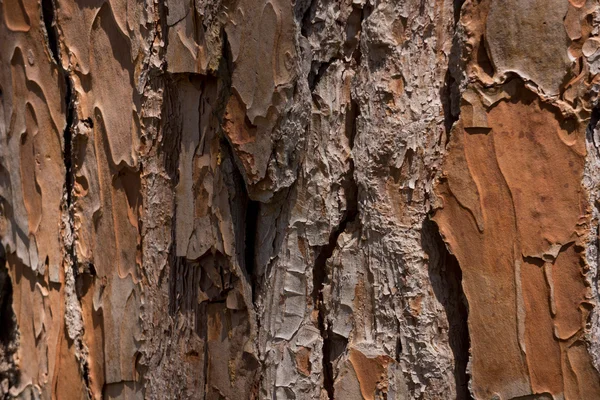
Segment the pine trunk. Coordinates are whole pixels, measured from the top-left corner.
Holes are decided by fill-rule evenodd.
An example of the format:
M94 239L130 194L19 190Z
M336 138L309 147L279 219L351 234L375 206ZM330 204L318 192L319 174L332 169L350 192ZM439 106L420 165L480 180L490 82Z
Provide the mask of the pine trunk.
M600 84L600 4L592 0L2 0L0 12L0 397L8 399L409 399L600 399L600 314L595 307L598 300L598 206L600 199L600 113L595 110Z

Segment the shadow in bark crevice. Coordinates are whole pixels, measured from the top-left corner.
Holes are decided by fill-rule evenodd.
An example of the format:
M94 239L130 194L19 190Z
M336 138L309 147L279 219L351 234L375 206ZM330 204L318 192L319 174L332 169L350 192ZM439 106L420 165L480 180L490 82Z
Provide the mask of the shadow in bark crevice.
M6 262L4 249L0 245L0 382L8 381L8 387L16 387L20 376L18 366L15 359L19 344L19 335L16 316L13 309L13 284L6 267ZM0 398L5 399L11 398L9 394L4 392L0 389Z
M469 400L473 398L469 391L469 376L467 372L467 367L469 359L470 340L468 326L468 304L462 286L462 272L456 257L449 252L442 238L437 225L427 218L423 223L422 230L422 246L429 258L428 274L436 298L444 308L448 323L448 332L449 344L454 357L454 372L457 400Z

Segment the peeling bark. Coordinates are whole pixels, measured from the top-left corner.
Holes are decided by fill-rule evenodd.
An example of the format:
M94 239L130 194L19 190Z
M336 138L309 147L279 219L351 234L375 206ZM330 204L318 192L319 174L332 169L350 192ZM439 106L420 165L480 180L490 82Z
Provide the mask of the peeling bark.
M592 61L583 49L594 41L596 3L574 4L559 1L526 3L489 1L477 3L465 2L460 19L464 66L461 87L460 117L452 128L448 152L437 188L439 208L434 217L451 252L455 254L463 272L463 285L469 305L469 332L471 344L470 372L472 376L472 393L477 398L518 398L543 394L555 398L594 398L599 396L599 377L592 355L596 344L590 337L590 317L597 295L592 287L585 247L590 246L587 234L592 214L584 179L586 156L585 132L590 116L596 78Z
M0 394L3 398L448 399L600 399L600 317L597 311L600 136L597 110L600 8L597 0L508 1L238 0L183 1L67 0L4 0L0 5L0 354Z

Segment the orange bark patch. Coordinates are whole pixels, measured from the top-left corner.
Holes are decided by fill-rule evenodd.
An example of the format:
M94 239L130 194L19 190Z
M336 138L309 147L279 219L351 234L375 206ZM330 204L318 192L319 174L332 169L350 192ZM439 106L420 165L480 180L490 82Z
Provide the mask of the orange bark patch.
M387 393L388 381L387 373L389 364L393 361L390 357L383 355L377 356L373 358L368 357L358 350L351 348L349 355L349 359L353 367L360 385L360 389L363 397L367 400L373 400L378 389Z
M296 365L299 372L305 376L309 376L311 372L311 364L309 359L311 351L305 347L301 347L296 353Z
M464 127L462 120L454 126L442 177L436 190L444 205L434 217L451 252L456 255L463 272L463 287L469 303L469 331L471 339L472 388L476 398L488 398L495 395L509 398L545 392L557 395L585 390L591 398L600 398L600 392L595 392L598 376L586 351L576 351L567 343L583 331L589 306L586 299L588 289L582 272L584 258L579 241L580 229L587 221L586 195L581 185L585 158L585 124L562 117L559 111L543 103L531 92L519 84L513 99L500 101L484 112L486 117L477 127ZM578 365L577 373L571 364Z

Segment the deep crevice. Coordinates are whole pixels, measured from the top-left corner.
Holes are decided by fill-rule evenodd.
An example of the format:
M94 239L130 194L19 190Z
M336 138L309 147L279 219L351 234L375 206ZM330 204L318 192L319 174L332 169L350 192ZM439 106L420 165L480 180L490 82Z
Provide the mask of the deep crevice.
M313 92L330 65L337 61L350 61L351 58L358 65L360 65L362 55L359 41L362 30L363 21L370 12L369 6L365 4L362 8L353 3L351 13L347 18L345 31L346 37L340 52L325 61L317 61L313 60L311 66L308 77L308 81L310 92ZM302 26L301 30L304 37L308 37L309 34L308 27L312 27L311 16L314 11L314 3L312 2L305 11L302 17Z
M459 117L458 113L456 111L457 106L453 100L455 91L457 91L457 83L451 71L452 68L449 61L449 66L445 73L444 84L441 90L441 100L444 118L444 126L446 134L446 144L448 143L453 124L458 121Z
M444 124L446 136L446 144L448 143L452 127L459 119L460 107L459 101L460 95L459 91L460 67L461 54L462 47L460 39L456 33L460 19L461 10L465 0L454 0L453 6L454 14L454 20L452 44L450 53L448 59L448 64L444 80L444 84L440 91L440 95L444 119Z
M64 99L67 112L66 117L66 124L63 136L64 136L64 162L66 174L65 183L65 187L67 199L67 205L69 209L69 213L72 214L72 196L74 177L72 168L73 166L72 160L73 156L72 139L72 130L74 123L74 106L72 100L72 90L73 90L68 72L65 71L64 77L65 83L65 99ZM73 247L72 256L75 257L76 255ZM73 220L71 214L71 221Z
M42 0L42 5L44 21L46 28L50 49L57 63L58 67L62 72L65 93L64 94L64 105L66 113L66 121L63 136L64 143L63 158L65 169L65 182L66 206L69 217L69 222L71 234L74 234L72 202L73 186L74 181L73 166L72 130L75 123L75 112L73 100L73 88L69 71L64 69L61 64L61 55L58 46L58 30L55 18L54 4L53 0ZM75 278L77 278L78 272L76 255L74 243L66 244L68 254L71 258Z
M450 253L439 231L438 224L427 218L423 223L421 232L422 246L429 258L428 267L429 278L436 297L444 308L448 324L448 341L454 357L454 375L457 400L469 400L473 399L469 390L469 376L467 370L470 354L470 340L468 322L468 303L462 287L462 271L456 257ZM440 93L444 117L446 139L444 145L448 144L453 126L460 119L460 90L459 86L462 43L457 33L460 21L461 10L465 0L453 0L454 18L452 45L443 87ZM487 53L479 54L484 61L487 57Z
M422 231L422 246L429 259L428 271L431 284L436 298L444 308L448 323L448 338L450 347L454 357L454 374L457 400L469 400L473 399L469 391L469 376L467 372L470 350L470 341L468 323L468 303L462 287L462 272L456 257L449 252L443 240L438 227L433 221L427 219L423 222Z
M41 0L42 16L43 21L46 33L48 44L49 49L54 60L58 65L59 59L58 42L54 24L55 24L55 14L54 5L52 0Z
M590 117L590 121L586 129L586 138L589 143L592 143L598 154L600 154L600 143L596 142L595 130L600 120L600 106L596 106L592 108Z
M364 20L366 11L366 7L361 7L356 4L352 4L352 11L347 20L346 30L345 28L346 38L342 48L345 59L352 58L356 61L357 65L360 65L361 55L360 47L359 43L362 30L362 24Z
M17 353L19 342L19 335L16 316L13 309L13 286L11 278L6 267L6 262L4 248L0 245L0 383L7 381L9 388L18 386L20 371L15 359ZM7 393L3 393L3 389L0 387L0 398L5 399L13 398Z
M459 21L462 7L466 0L454 0L453 5L453 14L455 26Z
M318 318L317 322L319 330L323 340L322 356L323 372L323 384L329 399L334 399L334 374L332 360L332 341L333 337L331 329L326 326L325 317L326 312L324 303L323 292L323 286L327 280L327 270L326 265L327 261L332 255L337 243L340 234L345 230L348 221L345 217L338 227L330 235L329 240L327 245L321 247L315 260L313 272L313 290L312 297L314 306L318 313Z
M490 57L488 53L487 46L484 35L481 35L477 52L476 57L477 63L480 67L484 73L486 73L489 77L493 77L495 72L494 67L491 61Z
M256 287L258 283L256 263L256 256L257 234L260 211L260 202L252 199L248 185L243 172L243 165L237 157L236 153L230 139L221 131L222 144L231 161L236 189L240 190L241 202L236 205L243 207L242 214L243 221L240 227L242 236L238 243L244 251L240 255L240 264L243 263L243 267L252 292L252 301L255 302L257 293ZM223 45L221 62L218 71L218 77L222 80L224 89L218 102L222 108L218 111L220 126L224 126L222 120L228 100L231 95L233 64L233 56L226 32L223 29Z
M403 351L402 341L400 336L398 336L396 340L396 348L395 359L398 364L401 360L401 356Z
M360 113L360 109L358 104L355 99L351 99L350 106L347 114L345 130L346 137L348 138L350 150L354 148L354 144L357 132L357 126L356 121L358 120ZM351 173L353 173L354 169L353 159L350 160L351 164L350 169Z
M0 257L0 325L3 329L0 329L0 346L6 347L14 338L14 334L16 330L16 321L14 312L12 308L13 298L13 293L12 282L6 267L6 261L4 257Z
M308 28L311 24L312 26L311 15L314 11L314 5L317 3L313 0L311 0L306 8L302 13L300 22L301 30L301 35L307 38L309 34L308 29ZM300 4L300 2L297 3Z
M252 200L248 198L245 213L245 233L244 237L245 241L244 246L244 250L245 268L249 278L252 280L253 284L251 285L253 290L253 301L254 299L254 276L256 260L256 240L258 224L258 220L260 211L260 202Z
M58 31L55 14L55 6L53 0L41 0L42 6L42 14L50 51L54 59L62 73L65 92L64 99L64 103L66 114L66 125L63 133L64 143L64 163L66 172L65 185L67 200L67 206L70 208L72 201L73 176L72 169L72 128L74 124L75 114L72 99L73 89L69 72L62 67L61 62L61 55L58 46Z
M354 163L352 157L349 162L349 169L346 174L344 184L346 200L346 209L340 223L330 234L327 244L317 249L313 272L313 289L312 296L314 307L318 312L318 327L323 340L322 356L324 387L327 392L329 399L334 399L334 376L333 363L337 357L345 351L348 340L340 335L335 334L326 322L326 310L323 295L323 287L327 282L327 262L331 257L336 247L340 235L347 230L348 225L356 221L359 215L358 200L358 187L354 178ZM353 99L347 111L345 132L352 150L357 131L356 121L360 115L360 110L358 105Z
M330 234L328 244L320 247L314 264L313 275L313 290L312 297L314 306L318 313L318 328L323 339L322 360L323 365L324 387L328 394L329 399L334 399L334 379L333 362L339 355L345 351L347 340L340 336L333 333L331 327L326 324L325 317L326 312L323 295L323 287L327 280L327 260L332 256L337 244L338 238L346 229L349 223L354 222L358 214L358 210L356 200L356 195L349 197L348 208L341 222L335 230Z
M75 109L73 99L74 88L71 81L70 72L63 68L61 61L61 55L58 44L58 27L56 21L55 8L55 4L53 0L41 0L42 4L42 16L48 40L48 45L53 58L62 74L65 92L64 97L64 104L66 115L66 122L63 134L64 145L63 160L65 168L65 192L66 202L65 207L68 214L68 221L71 240L64 243L65 249L67 256L70 260L74 278L76 282L79 274L77 256L73 239L74 231L73 201L72 197L74 179L73 166L73 150L72 146L73 130L75 123ZM83 339L83 329L80 336L75 339L75 345L77 349L76 356L80 365L80 370L89 398L93 397L91 389L91 380L88 359L84 356L87 351ZM75 288L75 296L79 297L76 288Z
M257 233L261 202L251 199L246 183L241 170L238 164L233 148L226 135L222 135L221 142L223 157L229 158L232 166L232 172L233 184L236 190L235 201L231 203L232 210L234 210L234 220L239 221L236 225L236 243L239 249L238 256L239 263L244 273L252 291L252 301L255 302L257 293L256 287L258 283L256 275L257 270L256 265L256 257Z
M331 64L339 58L335 57L325 62L313 61L308 77L308 81L310 92L312 93Z

